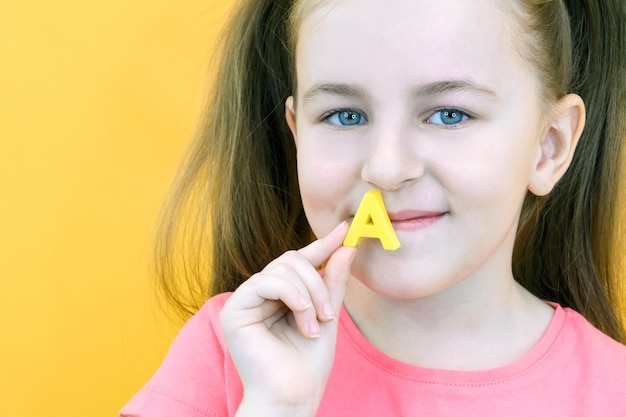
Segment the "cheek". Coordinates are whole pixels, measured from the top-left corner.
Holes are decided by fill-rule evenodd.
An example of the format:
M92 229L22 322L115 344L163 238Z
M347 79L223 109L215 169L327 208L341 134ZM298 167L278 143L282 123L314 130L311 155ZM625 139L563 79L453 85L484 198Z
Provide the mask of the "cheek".
M308 194L314 194L318 197L322 197L329 192L328 188L339 178L340 170L336 163L321 153L317 153L304 149L298 151L298 172L300 184L303 193Z
M314 138L302 138L299 142L297 148L297 156L299 180L304 193L315 194L320 198L333 195L353 182L358 176L358 163L354 157L354 152L350 152L342 146L331 143L333 142Z
M536 134L526 129L512 130L506 126L495 125L468 135L461 141L450 142L445 149L440 149L440 154L445 154L447 158L440 158L432 168L438 170L435 175L441 179L445 187L457 195L475 199L475 203L479 204L492 198L501 198L507 195L512 196L525 195L532 172L533 165L536 158L535 151Z
M465 201L469 201L473 209L494 221L498 218L503 220L510 221L517 215L527 192L530 175L530 158L524 154L525 150L517 147L515 151L501 148L498 153L488 152L482 154L483 161L478 160L464 167L463 172L458 172L458 176L463 179L457 184L459 193L463 196Z
M298 147L298 173L301 196L306 215L315 234L319 237L329 232L346 217L350 207L350 195L355 183L354 178L355 169L351 167L349 159L341 154L334 154L331 150L316 146L307 146L301 143Z

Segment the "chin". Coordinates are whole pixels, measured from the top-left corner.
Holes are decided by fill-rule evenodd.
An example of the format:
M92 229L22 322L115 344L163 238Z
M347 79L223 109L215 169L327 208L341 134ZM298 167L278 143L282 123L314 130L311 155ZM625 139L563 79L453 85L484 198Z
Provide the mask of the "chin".
M385 271L377 271L370 268L363 269L358 266L353 265L352 272L353 278L373 293L384 298L403 300L421 299L432 295L444 289L440 282L435 282L421 277L416 274L407 274L406 272L394 271L391 267Z

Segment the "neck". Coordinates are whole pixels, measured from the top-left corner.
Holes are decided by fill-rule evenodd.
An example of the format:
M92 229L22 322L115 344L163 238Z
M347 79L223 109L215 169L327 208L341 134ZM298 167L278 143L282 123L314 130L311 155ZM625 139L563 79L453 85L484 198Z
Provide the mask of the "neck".
M491 280L469 277L442 292L418 299L390 299L373 292L354 278L349 283L345 301L346 308L357 326L367 339L382 352L398 360L421 367L456 370L474 370L494 368L512 362L527 353L538 341L549 324L553 311L551 307L534 297L514 281L511 273L506 278L501 276Z

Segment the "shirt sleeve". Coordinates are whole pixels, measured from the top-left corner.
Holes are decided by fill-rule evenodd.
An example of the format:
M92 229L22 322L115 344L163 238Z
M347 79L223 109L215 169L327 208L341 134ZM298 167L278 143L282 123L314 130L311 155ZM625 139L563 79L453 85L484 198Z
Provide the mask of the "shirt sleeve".
M224 293L211 299L187 322L175 339L164 361L152 378L147 383L120 412L120 417L226 417L236 410L241 398L241 384L228 354L219 323L219 314L229 295Z

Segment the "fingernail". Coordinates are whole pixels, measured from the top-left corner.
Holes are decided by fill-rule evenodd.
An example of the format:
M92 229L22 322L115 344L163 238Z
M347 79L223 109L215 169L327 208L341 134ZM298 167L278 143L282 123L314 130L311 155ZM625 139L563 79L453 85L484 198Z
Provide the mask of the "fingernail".
M305 310L311 307L312 304L310 300L299 294L297 299L299 304L301 305L303 310Z
M335 317L335 313L334 309L332 305L329 301L327 301L323 303L322 308L322 313L325 319L329 320L333 320Z
M337 226L336 227L331 233L337 232L339 230L343 228L345 223L347 222L345 220L343 221Z
M309 325L309 336L312 338L317 338L319 337L321 333L320 329L319 324L316 320L312 320Z

